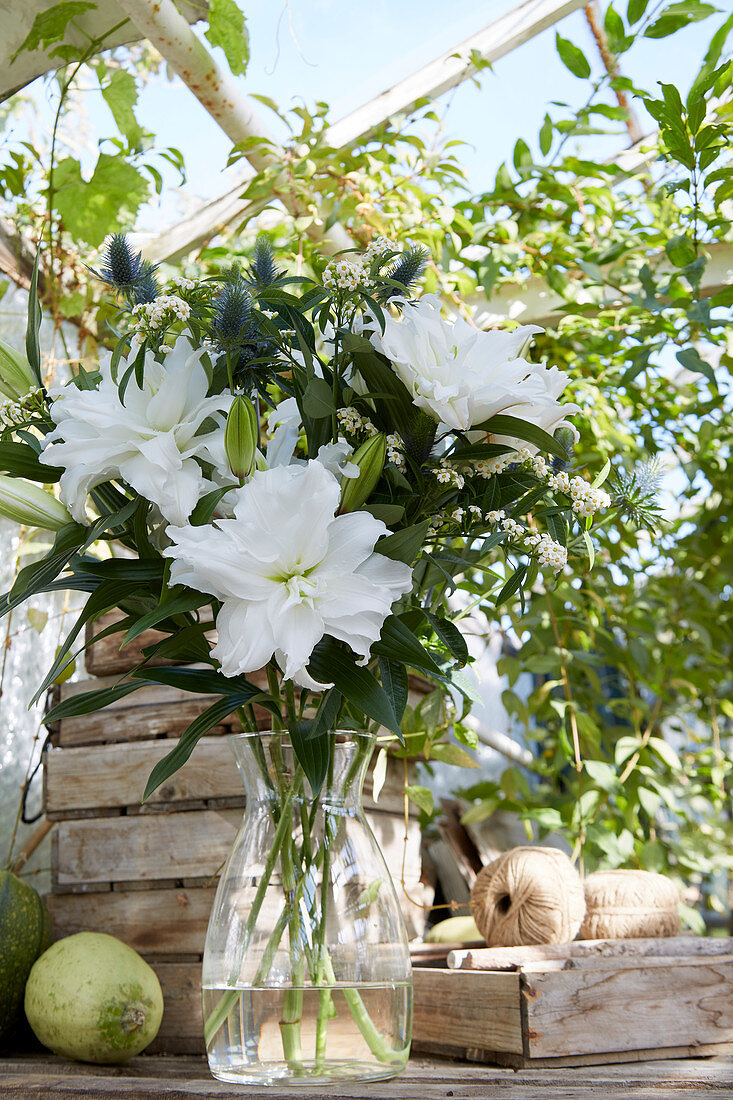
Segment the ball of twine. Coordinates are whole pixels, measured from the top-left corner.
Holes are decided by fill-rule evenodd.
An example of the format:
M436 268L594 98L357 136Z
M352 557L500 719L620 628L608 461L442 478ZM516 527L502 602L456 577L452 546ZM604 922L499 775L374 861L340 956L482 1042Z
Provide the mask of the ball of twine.
M528 846L515 848L505 853L479 872L471 894L471 909L477 926L489 946L511 946L568 942L574 939L581 925L585 911L585 899L581 879L567 856L559 849Z
M579 934L579 939L618 939L674 936L680 932L679 900L678 890L672 881L663 875L645 871L619 869L592 873L585 881L586 915Z

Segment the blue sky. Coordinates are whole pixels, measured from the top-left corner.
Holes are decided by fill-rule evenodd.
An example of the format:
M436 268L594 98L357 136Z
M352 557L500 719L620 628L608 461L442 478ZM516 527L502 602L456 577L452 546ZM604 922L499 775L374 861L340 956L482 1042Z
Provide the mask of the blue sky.
M511 0L453 0L448 10L444 0L369 0L369 4L329 0L251 1L245 4L253 54L247 75L236 79L243 92L270 95L284 107L303 101L310 106L319 98L330 103L334 121L516 6ZM468 142L457 154L467 168L473 190L489 186L500 163L509 156L519 136L533 145L544 115L554 99L579 105L587 93L587 84L571 75L556 55L554 40L557 27L584 50L596 74L602 68L582 9L497 62L492 71L482 72L480 88L469 80L436 103L448 136ZM162 77L151 80L142 91L137 111L140 121L155 132L158 146L177 145L185 155L188 177L185 191L190 197L211 198L227 188L228 176L224 173L230 142L178 78L170 82ZM697 70L710 37L726 15L721 14L662 40L640 40L623 60L623 72L650 89L660 80L678 82L684 90ZM151 205L142 212L140 229L152 231L178 219L179 195L172 191L159 208ZM114 124L97 90L85 96L94 138L114 132ZM56 95L55 83L38 81L33 90L41 105L40 126L49 126ZM589 139L596 154L609 156L628 143L625 135L608 139ZM278 130L277 123L265 107L256 106L270 129ZM172 169L165 177L174 188L177 181ZM650 130L654 123L643 115L641 125ZM27 136L17 126L13 138Z

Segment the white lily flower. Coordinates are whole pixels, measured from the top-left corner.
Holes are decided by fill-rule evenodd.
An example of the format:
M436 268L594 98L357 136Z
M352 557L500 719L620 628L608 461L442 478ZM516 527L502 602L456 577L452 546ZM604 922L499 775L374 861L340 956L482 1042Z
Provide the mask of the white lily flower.
M395 600L410 590L412 573L408 566L374 552L375 544L388 528L365 511L336 516L340 498L340 484L317 460L255 472L250 481L237 490L233 518L217 519L211 526L167 528L173 544L163 553L172 560L170 584L183 584L216 597L223 604L217 618L218 641L212 652L227 677L259 670L275 655L286 678L312 690L324 689L305 670L313 650L324 634L345 642L365 663Z
M424 295L416 304L404 306L399 320L385 313L385 330L382 334L376 321L372 318L370 338L375 348L391 360L397 373L409 391L415 404L439 422L454 430L466 430L498 413L508 414L539 425L551 432L564 421L565 416L579 409L573 405L561 406L556 400L568 381L568 376L557 369L531 363L520 357L522 350L534 334L543 330L535 326L521 326L512 332L478 330L459 317L452 321L442 319L440 299L435 295Z
M218 484L234 483L235 479L219 473L215 482L205 477L198 460L213 464L216 471L228 470L224 444L225 416L233 397L228 393L206 397L209 381L201 360L206 348L196 349L185 336L180 336L162 364L155 360L152 351L146 354L142 389L131 377L122 402L108 362L100 362L101 382L96 390L81 390L72 383L54 391L51 414L57 426L47 437L40 462L66 468L60 480L60 496L77 522L87 523L86 502L89 492L98 484L118 476L158 507L168 522L183 525L200 498ZM133 358L119 361L118 376L121 380ZM214 429L201 431L206 420L214 421Z
M302 426L301 416L296 399L291 397L284 400L275 407L268 417L268 430L273 433L267 445L266 461L269 468L302 461L293 458ZM359 469L355 464L348 461L353 451L352 446L342 437L337 442L326 444L320 447L317 454L317 460L337 478L343 476L354 478L359 476Z

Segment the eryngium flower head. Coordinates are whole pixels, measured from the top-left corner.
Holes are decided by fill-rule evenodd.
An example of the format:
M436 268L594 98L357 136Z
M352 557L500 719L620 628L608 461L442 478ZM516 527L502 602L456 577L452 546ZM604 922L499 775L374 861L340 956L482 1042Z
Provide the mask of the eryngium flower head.
M386 271L381 273L380 278L388 278L391 282L381 287L379 297L385 300L399 296L408 296L423 274L430 258L430 253L425 249L415 246L404 254Z
M140 268L140 272L132 288L132 296L135 304L148 304L154 301L158 296L160 292L160 287L155 276L157 265L153 265L145 260Z
M251 326L252 299L244 281L237 272L224 283L214 299L211 327L212 336L223 351L230 352L240 347L246 338Z
M654 457L646 462L640 463L629 473L625 471L615 473L613 483L612 506L619 509L620 514L627 519L635 526L652 530L658 528L663 523L661 509L655 498L660 487L663 473L658 458Z
M256 238L251 265L251 284L263 287L268 287L274 285L282 275L274 261L272 246L268 236L261 234Z
M127 289L133 287L138 279L145 271L146 265L142 258L141 253L135 253L130 246L124 234L115 233L108 237L104 244L101 259L100 271L95 273L105 282L119 289Z

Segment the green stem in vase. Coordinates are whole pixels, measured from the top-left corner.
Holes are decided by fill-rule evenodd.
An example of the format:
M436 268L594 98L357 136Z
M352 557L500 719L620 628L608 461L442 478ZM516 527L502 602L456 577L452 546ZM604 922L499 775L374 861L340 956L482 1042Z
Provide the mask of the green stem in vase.
M266 860L247 920L241 953L243 959L259 915L276 861L291 826L291 805L303 781L299 784L294 783L290 791L286 793L271 849ZM205 1022L204 1030L207 1047L236 1005L241 991L233 987L225 992ZM237 978L233 974L233 982Z

